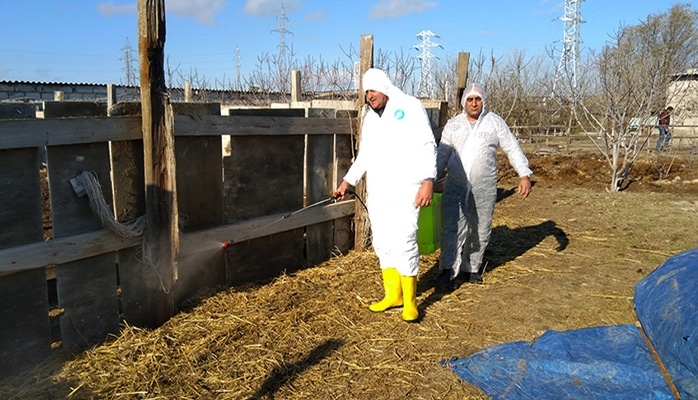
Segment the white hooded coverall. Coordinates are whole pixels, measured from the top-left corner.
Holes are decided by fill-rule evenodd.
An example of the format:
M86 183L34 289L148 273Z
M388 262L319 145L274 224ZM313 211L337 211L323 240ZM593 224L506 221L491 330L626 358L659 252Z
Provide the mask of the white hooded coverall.
M497 149L502 148L519 177L532 175L527 159L505 121L498 115L488 111L485 94L478 86L472 85L465 89L461 102L464 110L465 100L469 95L476 95L482 98L483 110L476 122L471 123L463 112L448 121L444 128L437 152L437 171L442 172L446 166L448 173L442 199L442 226L440 264L442 269L452 269L452 279L461 272L470 273L478 273L491 235L492 219L497 193Z
M343 179L354 187L365 173L366 178L368 215L371 224L373 248L379 259L381 268L396 268L401 276L416 276L418 272L419 254L417 239L417 228L419 209L414 204L417 193L425 179L434 179L436 175L436 146L430 122L425 109L419 100L404 93L392 84L383 71L375 69L369 69L363 77L363 90L377 90L389 98L381 116L366 104L364 111L360 144L357 157Z

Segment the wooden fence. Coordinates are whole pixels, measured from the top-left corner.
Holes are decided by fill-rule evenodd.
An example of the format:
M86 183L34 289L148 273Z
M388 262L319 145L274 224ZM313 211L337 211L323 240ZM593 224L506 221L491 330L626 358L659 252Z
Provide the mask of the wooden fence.
M57 118L0 120L0 357L0 378L30 368L50 356L52 348L83 349L105 339L110 333L118 333L122 321L137 326L154 327L153 310L157 308L162 291L156 270L144 255L141 237L122 237L105 228L90 207L89 196L79 196L70 181L85 171L95 171L105 200L119 222L130 221L144 214L143 146L140 116L58 118L48 104L45 113ZM317 264L353 247L352 220L354 200L307 207L328 198L351 163L356 119L346 114L336 118L308 118L294 115L295 110L279 110L276 114L220 116L219 105L179 103L175 104L176 199L180 218L180 250L177 257L178 279L173 288L175 304L180 304L201 289L253 281ZM221 139L230 134L230 155L222 155Z

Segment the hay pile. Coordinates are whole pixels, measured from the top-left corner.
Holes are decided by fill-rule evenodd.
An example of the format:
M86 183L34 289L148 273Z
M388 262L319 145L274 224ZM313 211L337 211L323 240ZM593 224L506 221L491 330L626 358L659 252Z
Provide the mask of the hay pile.
M436 254L422 257L417 291L421 322L413 324L402 322L399 308L383 313L371 313L366 306L383 295L377 259L372 252L353 252L291 275L282 276L267 284L228 289L201 295L201 300L153 331L126 327L119 336L66 362L56 357L41 367L0 383L0 391L5 399L246 399L487 399L480 390L463 381L439 362L454 357L464 357L491 345L520 340L531 341L547 330L568 330L594 326L634 323L633 286L671 255L697 246L695 236L684 233L698 231L696 195L685 188L672 193L642 192L607 193L603 189L558 188L543 180L537 183L530 198L524 201L514 194L515 183L507 183L497 203L484 285L464 285L451 293L436 291L427 283L436 273Z
M201 300L199 304L179 314L155 331L125 326L120 336L65 363L41 384L34 383L11 393L14 398L41 398L35 391L43 385L43 398L158 399L345 399L396 398L441 399L486 398L438 362L457 355L448 350L449 330L439 324L435 309L419 325L402 322L399 308L385 313L374 314L367 310L368 304L383 295L377 260L372 252L353 252L315 267L278 278L268 285L225 290ZM433 255L422 258L422 271L429 271L437 258ZM420 294L421 312L426 297L430 292ZM46 394L48 383L52 394Z

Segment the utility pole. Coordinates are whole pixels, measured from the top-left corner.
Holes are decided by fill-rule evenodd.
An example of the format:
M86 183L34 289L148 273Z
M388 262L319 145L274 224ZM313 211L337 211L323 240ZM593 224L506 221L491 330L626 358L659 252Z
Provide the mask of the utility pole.
M560 19L564 24L562 48L554 85L554 92L568 97L572 95L576 92L577 86L580 39L580 25L585 22L581 14L581 3L585 0L565 0L564 14Z
M419 85L417 96L421 98L434 98L433 79L431 71L431 58L438 58L431 54L431 47L439 47L444 48L440 44L432 43L431 38L434 37L439 38L439 36L428 30L417 33L417 38L423 42L413 47L418 50L421 49L421 54L418 58L422 61Z
M284 2L282 1L280 5L280 9L278 18L278 28L271 31L279 33L279 45L278 43L279 55L278 66L280 89L285 90L289 79L288 74L287 46L285 37L287 33L292 35L294 34L286 29L286 23L288 20L286 16Z
M241 90L241 63L240 48L236 44L235 49L235 61L236 75L235 90Z

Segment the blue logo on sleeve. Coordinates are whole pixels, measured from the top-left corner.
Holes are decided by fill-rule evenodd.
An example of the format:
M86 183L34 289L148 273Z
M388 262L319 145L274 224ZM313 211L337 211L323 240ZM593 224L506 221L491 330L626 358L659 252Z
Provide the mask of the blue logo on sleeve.
M398 120L400 120L404 118L405 114L404 110L400 109L399 109L394 112L394 117Z

